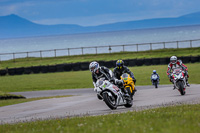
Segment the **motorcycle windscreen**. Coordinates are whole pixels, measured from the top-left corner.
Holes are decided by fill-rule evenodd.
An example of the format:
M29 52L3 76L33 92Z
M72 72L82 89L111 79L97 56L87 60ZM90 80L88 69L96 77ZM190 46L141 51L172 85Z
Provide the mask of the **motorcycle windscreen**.
M124 75L123 73L121 77L124 78L128 78L128 74L126 73L124 73Z
M152 76L152 80L153 78L154 80L158 78L159 77L155 74L153 74Z
M103 85L103 80L98 80L96 84L97 87L99 87Z

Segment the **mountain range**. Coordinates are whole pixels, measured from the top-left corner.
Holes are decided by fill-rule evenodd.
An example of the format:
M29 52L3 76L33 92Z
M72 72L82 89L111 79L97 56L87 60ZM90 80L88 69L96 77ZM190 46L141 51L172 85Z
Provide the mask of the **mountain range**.
M73 24L69 24L47 25L43 25L34 23L28 20L14 14L13 14L6 16L0 16L0 39L5 38L16 38L21 37L42 36L54 35L73 34L82 33L101 32L114 31L127 30L142 29L155 28L168 27L185 26L196 25L200 25L200 12L196 12L175 18L159 18L142 20L134 21L129 21L113 23L109 24L105 24L97 26L91 26L85 27Z

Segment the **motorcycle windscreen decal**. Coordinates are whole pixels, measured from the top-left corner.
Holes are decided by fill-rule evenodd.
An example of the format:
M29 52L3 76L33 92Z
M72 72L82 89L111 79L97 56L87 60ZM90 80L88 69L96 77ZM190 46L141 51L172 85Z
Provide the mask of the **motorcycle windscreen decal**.
M114 90L119 91L119 88L117 86L113 85L113 89L116 89Z

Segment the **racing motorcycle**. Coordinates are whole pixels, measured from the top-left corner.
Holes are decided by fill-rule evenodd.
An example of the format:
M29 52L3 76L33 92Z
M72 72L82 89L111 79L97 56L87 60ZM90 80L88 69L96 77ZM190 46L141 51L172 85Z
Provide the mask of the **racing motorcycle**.
M97 91L98 95L100 95L103 99L103 100L109 108L113 110L116 109L117 109L118 106L124 106L128 108L133 106L132 105L133 103L131 98L125 98L123 95L122 91L118 87L107 80L103 79L98 79L96 83Z
M177 89L178 89L181 95L185 95L186 91L185 93L186 85L186 80L184 75L184 71L182 69L178 68L176 69L174 69L172 74L173 82L176 90Z
M154 88L158 88L158 83L159 85L158 79L159 81L158 76L157 74L152 74L151 77L152 84L156 87Z
M131 96L132 100L135 93L135 85L132 78L131 78L129 74L125 73L123 75L122 73L121 80L123 81L124 89L125 89L129 92L127 93Z

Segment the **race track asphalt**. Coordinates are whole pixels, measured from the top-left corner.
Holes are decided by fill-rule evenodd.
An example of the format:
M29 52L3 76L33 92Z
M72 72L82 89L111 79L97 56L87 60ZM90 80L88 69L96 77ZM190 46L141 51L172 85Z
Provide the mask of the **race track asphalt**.
M160 85L158 89L156 89L152 86L137 86L137 91L134 97L134 102L132 108L126 108L122 106L119 107L115 110L111 110L102 100L98 100L95 93L92 88L88 89L73 89L59 90L43 91L21 92L17 92L13 94L19 94L24 96L28 98L39 97L53 96L64 95L75 95L71 97L53 98L34 101L1 107L0 108L0 124L20 122L38 120L70 117L77 116L100 115L124 112L158 107L163 106L186 103L187 104L200 103L200 85L192 84L191 87L187 88L185 96L181 96L178 90L173 90L171 85Z

